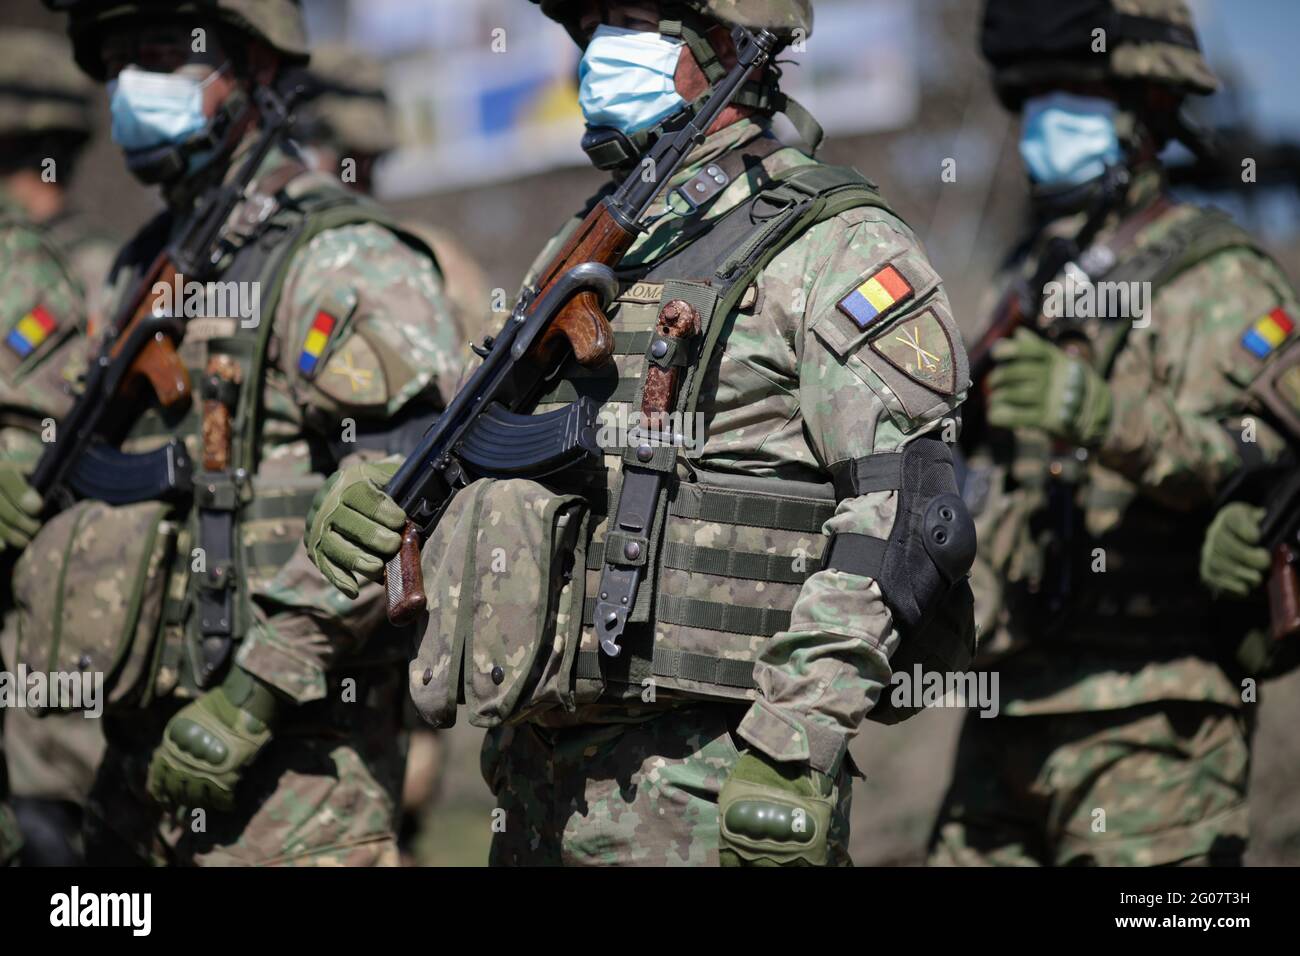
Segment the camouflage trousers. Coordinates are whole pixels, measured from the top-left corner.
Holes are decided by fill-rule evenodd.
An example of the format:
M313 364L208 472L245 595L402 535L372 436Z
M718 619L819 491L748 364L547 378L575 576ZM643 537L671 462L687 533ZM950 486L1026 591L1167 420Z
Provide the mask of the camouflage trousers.
M361 703L340 704L321 702L304 705L284 723L241 780L233 814L184 810L166 812L151 799L146 788L148 764L168 718L182 705L180 701L129 715L104 718L108 749L91 791L86 811L85 838L87 862L93 865L192 865L397 866L396 824L405 757L399 700L404 691L404 673L394 672L371 684Z
M718 794L740 755L733 731L746 709L727 705L688 706L636 722L549 728L530 723L497 727L486 734L481 757L484 777L496 798L490 865L656 866L717 865L719 857ZM831 860L846 865L851 779L846 768L839 781L840 800L830 830Z
M940 811L931 840L930 865L1239 865L1248 837L1247 789L1250 757L1251 720L1242 712L1213 703L1165 702L1110 711L992 718L967 717L959 743L954 778Z

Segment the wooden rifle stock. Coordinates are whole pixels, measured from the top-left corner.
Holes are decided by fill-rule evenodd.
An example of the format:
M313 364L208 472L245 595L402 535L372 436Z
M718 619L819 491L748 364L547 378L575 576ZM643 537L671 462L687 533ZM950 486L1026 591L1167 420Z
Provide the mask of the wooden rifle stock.
M614 339L612 328L594 293L584 290L570 299L540 333L536 342L527 354L528 360L547 368L567 359L566 344L578 363L586 367L602 366L613 355ZM538 284L537 302L571 267L588 262L616 266L634 241L637 234L623 227L612 214L606 200L596 205L565 243L542 274ZM421 537L415 524L407 522L399 552L384 568L388 618L395 626L409 623L427 606L420 561Z
M1273 640L1280 641L1300 636L1300 553L1290 544L1282 542L1273 549L1271 572L1268 583L1268 592L1271 623L1270 632Z
M427 604L421 566L421 537L416 524L408 520L403 530L398 554L385 565L385 582L388 618L392 624L400 626L410 623L424 610Z
M130 365L119 392L133 392L141 381L146 381L155 394L159 404L165 408L184 408L192 399L190 376L171 339L159 333L142 347ZM156 258L147 275L139 284L136 300L125 323L115 330L115 341L110 350L110 358L117 359L130 340L135 327L153 313L164 293L155 294L153 290L161 284L168 290L174 289L177 275L177 267L164 252ZM172 302L173 309L179 311L183 303Z
M586 367L600 366L610 359L614 349L613 333L595 295L583 291L570 300L542 332L537 343L530 352L530 359L544 365L552 364L561 353L561 345L568 343L577 362ZM594 262L615 267L636 238L636 233L625 229L610 212L607 200L596 205L565 243L542 275L538 284L539 299L569 268L584 262Z

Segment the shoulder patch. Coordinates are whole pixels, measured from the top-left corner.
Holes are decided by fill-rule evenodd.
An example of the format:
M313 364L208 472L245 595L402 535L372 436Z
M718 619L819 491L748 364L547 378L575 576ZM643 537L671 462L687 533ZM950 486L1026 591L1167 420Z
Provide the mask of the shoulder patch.
M870 348L894 368L926 387L946 396L956 395L959 389L958 374L953 352L953 343L948 330L932 308L927 307L872 338Z
M21 359L25 359L40 347L57 327L58 323L53 314L43 306L37 306L19 320L9 332L5 339L6 346Z
M865 330L915 296L915 288L895 265L890 264L872 274L837 303L838 309L850 318L860 330Z
M1295 329L1295 323L1291 316L1282 308L1278 307L1256 320L1244 333L1240 341L1243 348L1258 359L1267 359L1279 345L1285 342Z
M1251 386L1249 390L1276 418L1290 433L1293 440L1300 441L1300 339L1281 352L1266 368L1264 372Z
M315 383L322 392L344 405L353 406L370 406L383 405L389 397L388 383L382 363L374 349L361 334L353 334L330 355Z
M325 353L333 333L339 323L339 318L326 311L318 311L302 345L298 361L298 370L305 378L312 379L321 365L321 356Z

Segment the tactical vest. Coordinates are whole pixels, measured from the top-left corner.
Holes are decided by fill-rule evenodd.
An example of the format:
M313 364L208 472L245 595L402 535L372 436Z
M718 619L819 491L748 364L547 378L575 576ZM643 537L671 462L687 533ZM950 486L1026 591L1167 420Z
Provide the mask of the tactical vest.
M229 228L240 243L213 281L261 283L260 321L248 329L236 320L205 340L207 360L217 354L238 363L240 385L208 379L202 361L188 370L198 393L180 421L167 422L155 407L143 413L123 445L130 450L153 447L172 435L184 439L194 460L193 496L177 506L175 547L162 608L153 695L194 694L218 680L251 622L250 591L269 581L293 554L304 533L304 521L312 499L332 465L328 449L312 448L317 463L310 474L295 477L265 474L260 457L272 411L263 407L273 320L290 262L318 234L344 226L375 223L392 231L407 245L436 262L425 242L399 226L377 205L319 176L301 177L302 167L278 167L253 186L254 197L236 210ZM204 405L217 400L230 409L230 469L219 472L203 471L201 455ZM114 267L114 278L124 273L134 280L166 242L167 224L162 220L147 227ZM195 564L196 549L203 549L203 562ZM183 342L182 358L194 357ZM272 189L263 185L274 176Z
M740 699L754 697L753 666L769 637L789 627L791 610L806 578L828 565L828 541L821 528L836 510L837 494L829 475L823 484L711 472L701 461L704 435L693 446L656 443L605 454L605 468L586 476L594 485L568 474L559 483L560 490L580 490L591 507L582 620L573 622L577 695L603 684L603 699L631 699L643 693L648 679L660 690L713 698ZM675 408L679 422L689 429L707 381L716 381L724 336L742 311L760 306L754 281L771 260L817 224L854 208L890 209L872 184L852 169L809 164L785 171L705 230L687 223L679 241L649 266L620 274L624 291L609 312L615 339L614 365L590 372L571 361L538 405L541 412L584 396L599 404L601 419L636 423L648 367L682 370ZM599 651L592 620L604 571L633 564L645 568L616 658ZM631 536L614 524L624 490L625 464L666 474L665 490L646 504L654 516L649 535ZM701 331L692 348L664 340L654 332L661 308L674 300L690 304L699 314Z
M1198 585L1197 562L1210 511L1189 515L1140 497L1130 481L1073 456L1053 455L1052 443L1043 437L1017 433L1014 479L1041 494L1056 552L1047 555L1040 592L1030 595L1011 593L1009 600L1023 602L1027 620L1040 620L1039 632L1058 632L1063 614L1080 621L1099 614L1116 625L1105 629L1126 646L1134 647L1134 630L1164 645L1181 640L1203 644L1204 635L1217 627L1209 594ZM1266 255L1254 240L1223 213L1199 208L1195 214L1172 226L1160 240L1135 249L1088 249L1078 258L1093 282L1150 283L1152 297L1188 270L1221 252L1240 248ZM1133 323L1101 319L1093 341L1092 365L1108 379ZM1089 530L1087 519L1111 514L1120 518L1104 531ZM1092 573L1098 550L1106 557L1105 573ZM1103 267L1088 269L1090 259ZM1154 619L1160 633L1152 638ZM1085 484L1076 495L1074 484Z

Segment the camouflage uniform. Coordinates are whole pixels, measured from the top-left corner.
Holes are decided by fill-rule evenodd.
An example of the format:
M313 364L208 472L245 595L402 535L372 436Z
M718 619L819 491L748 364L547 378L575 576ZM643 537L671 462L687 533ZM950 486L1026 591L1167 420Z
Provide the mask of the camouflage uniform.
M347 47L324 45L314 50L310 65L290 80L302 83L307 100L298 108L294 139L304 145L322 173L343 172L343 162L370 163L398 147L393 127L395 121L384 87L383 67L378 61ZM425 241L433 252L445 284L445 295L462 341L479 342L501 324L490 310L488 279L478 264L448 231L423 223L408 221L402 225ZM446 763L446 736L425 726L412 713L406 781L403 790L402 844L404 852L419 843L441 788L441 769ZM369 194L371 185L368 177L357 179L357 186Z
M1100 262L1113 251L1114 268L1088 271L1091 281L1149 281L1153 292L1141 322L1128 315L1072 320L1031 309L1030 326L1090 361L1110 385L1114 411L1099 448L1076 448L1034 429L988 430L973 450L965 493L976 515L981 548L973 574L985 665L1000 675L1001 713L990 719L971 713L961 736L954 775L933 834L931 861L939 864L1138 865L1239 862L1248 832L1246 796L1252 721L1230 650L1250 622L1215 604L1197 582L1196 557L1217 497L1245 466L1277 459L1285 445L1250 389L1276 356L1252 349L1251 330L1276 308L1297 316L1296 294L1274 262L1223 216L1161 199L1165 189L1161 169L1148 163L1131 170L1131 180L1076 263ZM1126 45L1112 37L1116 74L1209 93L1215 82L1193 47ZM1052 219L1024 245L1001 285L1036 274L1055 238L1079 235L1084 213ZM1137 10L1128 12L1190 27L1190 17L1180 3L1137 4ZM1003 96L1014 95L1023 79L997 63ZM1065 282L1065 264L1052 279Z
M214 278L261 289L261 313L253 323L229 312L192 317L179 353L196 381L213 356L233 358L246 373L238 401L232 445L244 471L234 473L235 549L234 662L292 703L275 727L273 738L241 778L235 812L202 817L194 810L165 811L146 792L146 772L169 718L230 666L199 630L198 617L214 578L192 572L191 547L203 541L193 510L220 507L220 475L198 473L209 497L165 513L156 536L171 542L148 560L144 585L113 575L67 613L110 616L128 588L143 587L153 620L142 612L126 657L132 681L118 680L104 724L109 746L87 808L87 851L92 862L330 865L395 864L393 825L405 754L399 744L400 676L378 586L349 601L331 589L306 559L299 543L306 509L328 463L344 456L381 454L401 440L390 426L416 420L441 406L456 375L459 345L430 251L371 204L277 149L258 170L246 201L227 223L228 248ZM99 568L126 566L132 537L65 527L73 509L48 522L19 565L15 588L35 608L47 599L34 580L71 532L75 553L95 554ZM269 42L292 60L306 58L297 4L221 0L213 12ZM173 204L125 247L115 266L109 301L114 307L178 227L186 209ZM196 403L180 420L149 407L131 429L122 449L141 453L179 437L192 461L201 461L202 420ZM73 11L72 32L80 63L95 76L101 71L93 43L102 25L92 11ZM101 511L91 527L109 529L145 504ZM64 642L104 640L65 626ZM82 655L101 660L110 647L82 646ZM93 571L71 564L69 588ZM232 174L255 132L234 153Z
M887 684L900 633L877 579L828 566L827 534L889 536L899 502L896 490L830 493L830 477L869 455L897 450L932 434L966 389L965 364L945 294L911 230L880 201L855 205L794 233L727 311L712 315L720 335L700 384L701 442L678 467L659 543L649 545L658 570L643 584L618 659L601 655L590 614L617 536L606 510L618 485L622 448L608 442L604 461L549 483L482 480L460 493L422 552L430 619L409 675L413 698L428 720L448 721L462 692L473 724L488 727L482 770L497 799L491 860L494 864L716 864L719 859L719 793L745 747L826 773L838 786L830 831L830 863L845 863L851 774L844 748ZM715 131L697 148L648 212L652 225L620 263L621 293L608 312L616 337L614 367L588 372L570 362L536 408L542 413L582 395L600 404L602 423L612 427L637 395L656 318L691 272L671 257L702 223L721 236L729 211L748 216L749 203L776 179L829 169L777 141L761 115ZM909 285L893 304L882 304L878 324L852 317L854 291L892 266ZM682 197L697 187L715 194L695 211ZM562 241L576 220L539 256L539 265Z
M0 428L0 455L30 468L42 448L38 435L42 419L65 408L60 380L46 381L34 399L21 396L19 387L41 379L45 359L67 337L80 334L104 283L113 252L108 239L67 208L38 225L0 185L0 268L7 280L0 294L0 337L9 342L0 361L5 411ZM65 38L44 31L11 29L0 38L0 78L7 86L0 94L0 140L7 142L3 176L43 174L48 167L56 177L43 188L64 192L73 162L91 133L90 84L72 63ZM29 836L26 857L33 862L74 862L80 827L79 813L104 746L96 720L37 720L24 708L9 716L7 739L11 788ZM19 325L38 307L54 326L28 355L20 357ZM3 633L0 637L0 660L12 661L17 626L10 610L6 580Z

